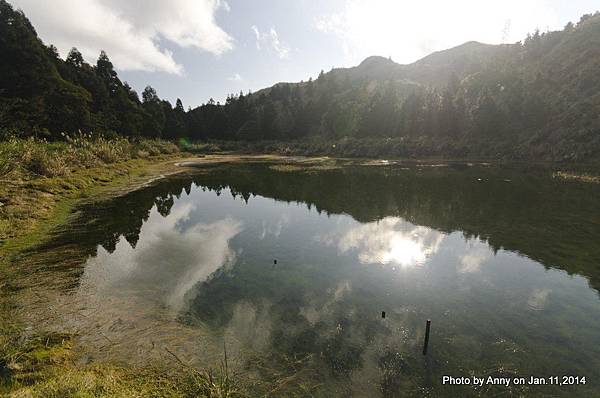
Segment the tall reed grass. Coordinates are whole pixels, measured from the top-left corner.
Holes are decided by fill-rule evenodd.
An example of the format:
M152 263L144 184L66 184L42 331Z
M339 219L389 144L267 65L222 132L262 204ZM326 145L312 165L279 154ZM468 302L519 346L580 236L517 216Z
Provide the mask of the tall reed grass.
M99 135L79 133L75 135L63 135L64 140L51 142L44 139L8 137L0 142L0 179L16 170L23 171L37 176L52 177L65 175L74 169L92 167L128 160L134 158L144 158L164 154L171 154L179 151L179 147L172 142L156 139L145 139L134 141L121 137L109 138Z

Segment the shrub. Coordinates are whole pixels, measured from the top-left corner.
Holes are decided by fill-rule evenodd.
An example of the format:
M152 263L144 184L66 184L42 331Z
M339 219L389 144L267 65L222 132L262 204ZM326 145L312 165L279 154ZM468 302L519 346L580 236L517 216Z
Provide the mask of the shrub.
M0 178L10 173L15 167L17 159L17 147L18 141L12 138L4 142L0 142Z
M151 155L147 152L140 149L140 150L137 151L136 156L137 158L141 158L144 159L150 156Z
M126 139L122 138L111 140L101 138L96 140L92 146L93 154L104 163L112 163L127 160L131 158L130 143Z
M61 176L67 174L69 170L64 155L60 153L49 145L44 145L45 141L40 145L36 144L35 140L29 139L26 143L20 160L24 168L31 173L43 176L50 177Z
M157 140L157 144L160 148L161 153L166 154L171 154L179 152L179 147L175 144L173 142L161 140Z
M137 145L138 151L142 151L147 153L152 156L155 156L161 154L160 148L155 142L148 140L141 140Z
M185 139L181 139L178 143L179 148L183 151L189 152L197 154L201 154L217 152L224 150L227 150L227 148L223 148L215 143L191 143ZM236 149L240 147L236 146Z

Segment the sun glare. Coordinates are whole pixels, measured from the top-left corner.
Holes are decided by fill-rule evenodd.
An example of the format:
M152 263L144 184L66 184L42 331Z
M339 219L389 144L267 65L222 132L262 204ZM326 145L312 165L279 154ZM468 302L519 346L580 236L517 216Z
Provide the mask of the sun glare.
M426 261L428 257L437 252L444 235L438 232L425 227L415 226L397 217L387 217L380 221L362 225L347 232L340 240L338 246L341 252L346 252L353 249L357 250L357 255L360 262L366 264L398 265L404 268L421 265Z
M487 43L515 42L522 39L537 27L542 30L552 27L556 28L557 18L543 1L527 1L508 0L501 2L486 2L466 0L459 0L451 2L438 2L430 1L410 2L387 0L350 0L344 10L317 20L317 28L341 36L346 56L353 62L359 62L368 55L391 56L394 61L402 63L410 63L432 52L455 46L471 40L475 40Z

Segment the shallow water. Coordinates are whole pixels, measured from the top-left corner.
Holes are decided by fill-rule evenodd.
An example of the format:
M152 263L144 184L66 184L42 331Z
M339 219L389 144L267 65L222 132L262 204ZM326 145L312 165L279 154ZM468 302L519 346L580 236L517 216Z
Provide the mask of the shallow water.
M222 359L225 346L232 368L250 378L267 381L295 375L277 394L285 396L304 387L316 395L364 396L555 395L571 396L598 393L600 372L600 231L600 185L556 181L547 169L448 165L441 167L394 165L347 166L322 170L317 167L288 167L268 163L207 166L189 174L172 177L119 198L82 207L70 225L30 256L44 258L29 276L37 287L44 278L61 280L44 299L55 315L45 325L77 332L83 360L114 360L136 364L176 357L199 366L210 366ZM586 376L586 384L566 386L442 386L442 375L473 377ZM421 354L426 320L433 322L427 357Z

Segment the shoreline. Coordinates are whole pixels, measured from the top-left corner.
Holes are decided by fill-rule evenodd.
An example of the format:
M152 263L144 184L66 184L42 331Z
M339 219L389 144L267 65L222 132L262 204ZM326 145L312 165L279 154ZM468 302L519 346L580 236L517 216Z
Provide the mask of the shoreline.
M73 335L25 329L17 316L16 308L23 304L11 296L10 274L18 271L10 267L12 258L20 253L41 243L58 227L68 222L73 209L86 202L113 198L142 188L166 176L193 171L197 166L233 163L271 162L282 170L307 168L342 167L346 165L375 166L399 165L428 166L445 166L458 163L482 166L507 166L498 162L481 162L421 160L395 160L289 156L274 154L251 154L229 153L198 155L176 153L107 164L100 167L83 168L60 177L40 177L11 181L12 190L23 197L34 194L34 198L11 204L19 211L31 210L14 222L20 227L5 240L6 231L1 228L0 263L0 384L0 394L11 396L61 396L60 391L87 388L86 383L91 379L106 392L100 396L127 395L139 395L153 391L155 396L186 396L190 389L199 395L229 387L229 396L250 396L242 391L253 391L262 387L230 376L217 366L213 369L198 370L183 362L172 353L173 361L168 364L149 363L140 367L131 367L100 361L82 365L74 344ZM566 178L555 176L565 182L576 179L572 173ZM226 384L213 383L214 380L228 380ZM48 394L53 388L57 395ZM31 208L31 201L37 205ZM8 209L0 207L3 213Z
M183 161L190 158L188 154L177 153L172 155L162 155L144 159L133 159L91 168L83 168L62 177L23 179L12 180L9 187L4 186L2 194L11 193L10 202L2 206L0 260L0 395L15 396L62 396L63 392L80 388L83 392L89 379L106 391L105 396L137 394L161 389L176 391L180 385L190 389L188 372L150 366L140 369L130 369L107 363L100 363L89 366L79 367L77 355L73 350L73 335L26 329L17 315L20 304L13 296L11 282L15 272L20 271L11 267L14 257L47 240L54 229L68 222L74 208L88 200L108 199L138 189L163 177L185 171L185 167L176 166L174 162ZM166 396L179 396L184 394L162 394Z
M87 202L114 198L142 188L167 176L194 170L194 166L240 162L291 161L304 163L298 159L277 155L212 154L201 157L182 152L107 164L98 167L82 168L60 177L16 178L0 190L0 250L0 395L16 396L62 396L60 392L55 395L49 394L48 389L68 390L83 388L90 378L107 391L104 396L139 394L152 391L155 396L186 396L190 389L200 396L217 393L223 396L247 396L222 368L197 370L174 358L179 368L150 363L142 367L124 367L117 364L102 362L81 366L74 346L73 335L26 328L17 313L24 304L18 300L17 287L12 284L21 268L11 266L17 257L47 240L55 229L69 222L69 218L76 207ZM303 158L307 162L323 161L317 158ZM9 202L5 198L10 193Z
M3 204L1 208L0 219L0 262L6 256L28 247L32 240L38 242L53 227L66 221L69 212L77 203L91 197L114 195L125 186L127 190L139 188L150 179L161 175L179 172L172 163L187 157L179 155L164 155L146 159L135 159L89 168L84 168L64 176L57 177L17 178L4 186L0 192Z

